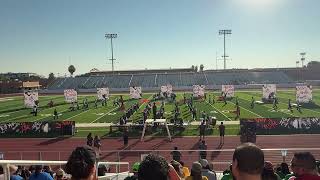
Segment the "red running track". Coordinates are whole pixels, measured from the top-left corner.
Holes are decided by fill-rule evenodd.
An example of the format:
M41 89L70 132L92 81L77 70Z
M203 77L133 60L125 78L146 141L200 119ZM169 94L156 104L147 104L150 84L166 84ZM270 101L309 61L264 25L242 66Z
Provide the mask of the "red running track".
M172 150L175 145L181 150L188 150L182 152L182 159L189 167L192 162L198 160L198 152L192 150L198 150L198 137L180 137L174 138L171 143L165 138L152 138L148 137L142 142L138 139L129 139L129 146L124 148L122 138L110 139L112 138L102 139L101 159L105 161L123 161L132 163L140 160L140 155L151 151L164 150ZM0 150L4 155L4 159L43 160L66 160L74 148L86 144L86 138L58 138L50 139L28 138L9 138L7 139L0 139ZM320 135L288 135L284 136L257 136L257 145L264 149L301 148L319 148L319 149L307 149L315 155L317 159L320 159L320 145L319 141ZM232 151L236 146L240 144L240 136L226 136L224 145L219 146L219 137L206 137L206 142L208 146L208 150L222 150L220 151L216 151L208 152L207 159L214 163L215 169L222 170L226 168L231 160L233 152ZM267 150L265 153L265 159L270 161L275 164L282 161L281 153L280 150L272 151ZM290 162L293 153L298 149L288 150L287 162ZM166 152L158 152L168 160L171 160L170 151ZM225 162L223 165L215 164L220 162Z

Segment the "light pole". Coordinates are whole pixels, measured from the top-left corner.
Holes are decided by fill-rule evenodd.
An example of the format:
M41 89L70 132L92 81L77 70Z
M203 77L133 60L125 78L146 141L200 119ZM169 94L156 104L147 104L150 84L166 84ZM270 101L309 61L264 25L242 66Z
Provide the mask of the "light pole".
M302 66L301 71L301 79L303 82L304 78L303 72L304 68L304 64L306 52L302 52L300 53L301 57L301 62Z
M296 75L298 82L300 78L299 77L299 65L300 61L296 61L296 68L297 72L296 70L297 75Z
M306 52L302 52L303 53L300 53L301 57L302 69L304 66L304 64Z
M108 39L112 40L111 41L111 51L112 55L111 59L108 60L111 60L112 64L112 73L114 73L114 61L117 60L113 58L113 43L112 39L115 38L117 38L117 34L105 34L105 38Z
M225 45L225 36L233 33L231 33L231 30L230 30L219 30L219 35L223 35L224 39L224 56L223 54L224 62L224 69L226 69L226 56L227 58L226 54L226 52L225 48L226 50Z

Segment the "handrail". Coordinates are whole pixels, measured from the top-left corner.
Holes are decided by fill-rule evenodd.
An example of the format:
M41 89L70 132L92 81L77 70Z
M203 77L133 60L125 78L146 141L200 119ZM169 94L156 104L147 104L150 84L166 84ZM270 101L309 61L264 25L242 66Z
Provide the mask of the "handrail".
M10 164L19 165L58 165L66 164L68 162L66 161L43 161L25 160L0 160L0 166L2 166L4 170L4 180L10 180L10 171L9 166ZM128 172L127 170L128 176L130 175L130 169L129 162L97 162L97 164L96 168L98 168L100 164L101 165L116 165L116 173L119 174L119 170L120 170L119 166L122 165L127 165Z

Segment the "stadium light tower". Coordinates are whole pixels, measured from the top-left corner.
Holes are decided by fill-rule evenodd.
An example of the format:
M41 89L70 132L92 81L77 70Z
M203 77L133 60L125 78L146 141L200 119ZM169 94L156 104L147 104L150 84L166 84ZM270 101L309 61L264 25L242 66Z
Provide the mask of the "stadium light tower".
M304 66L304 64L306 52L302 52L301 54L300 52L301 58L302 69Z
M224 69L226 69L226 56L227 58L226 53L225 40L225 36L228 35L232 34L231 31L232 30L219 30L219 35L223 35L224 39L224 53L223 57L224 61Z
M113 40L112 42L113 38L117 38L117 34L110 34L106 33L105 36L106 39L110 39L111 41L111 52L112 56L111 59L109 59L112 63L112 73L114 73L114 61L117 59L114 59L113 54Z

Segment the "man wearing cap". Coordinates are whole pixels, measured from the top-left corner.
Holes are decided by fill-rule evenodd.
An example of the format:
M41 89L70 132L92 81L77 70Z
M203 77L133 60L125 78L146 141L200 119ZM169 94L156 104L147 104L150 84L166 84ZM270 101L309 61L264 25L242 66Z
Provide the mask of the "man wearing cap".
M258 147L252 143L244 143L237 147L234 152L233 156L232 167L232 173L236 180L261 180L261 176L264 166L264 154L262 150Z
M201 172L202 176L204 176L208 178L208 180L215 180L217 179L216 176L215 172L214 172L210 170L208 161L205 159L200 159L199 162L201 164L202 168Z

